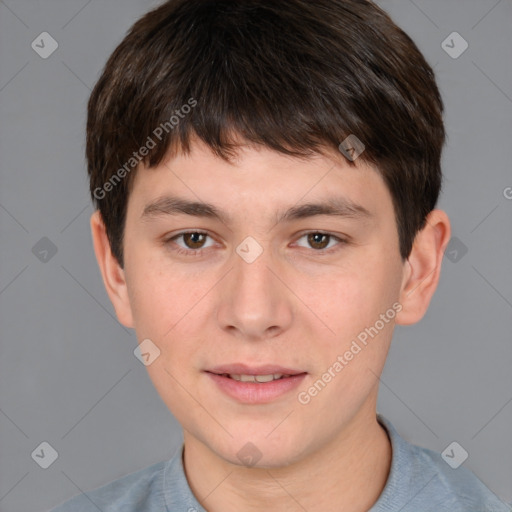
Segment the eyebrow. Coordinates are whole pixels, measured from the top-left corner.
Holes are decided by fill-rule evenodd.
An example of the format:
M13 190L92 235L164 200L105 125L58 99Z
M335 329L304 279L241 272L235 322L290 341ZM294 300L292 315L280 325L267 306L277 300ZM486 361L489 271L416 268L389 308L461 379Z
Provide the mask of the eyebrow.
M283 212L276 212L275 224L321 215L334 216L357 219L372 218L373 214L363 206L352 201L346 197L329 197L319 202L310 202L293 206ZM174 196L164 196L146 205L141 216L142 220L169 215L177 215L181 214L217 220L225 224L231 224L231 216L208 202L191 201L186 199Z

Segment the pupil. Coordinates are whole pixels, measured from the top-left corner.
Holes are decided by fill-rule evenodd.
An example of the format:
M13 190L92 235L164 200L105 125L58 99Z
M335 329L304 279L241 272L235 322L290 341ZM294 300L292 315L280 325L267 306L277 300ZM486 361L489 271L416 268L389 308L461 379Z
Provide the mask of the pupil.
M204 235L201 233L188 233L187 236L191 238L192 238L191 244L199 244L202 243L197 240L193 240L197 237L201 237Z
M312 233L314 234L310 234L310 243L312 238L312 244L320 244L323 246L320 248L324 248L326 244L322 244L321 239L323 238L327 239L328 237L329 236L321 233Z

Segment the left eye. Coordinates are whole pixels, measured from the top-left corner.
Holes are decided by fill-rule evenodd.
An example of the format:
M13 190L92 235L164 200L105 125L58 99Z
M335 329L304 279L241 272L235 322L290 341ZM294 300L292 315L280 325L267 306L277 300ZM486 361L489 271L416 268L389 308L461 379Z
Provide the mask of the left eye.
M311 232L303 235L298 239L300 240L306 238L308 244L312 247L318 252L326 249L329 244L329 241L337 240L339 242L343 243L343 240L333 235L328 233L318 232Z

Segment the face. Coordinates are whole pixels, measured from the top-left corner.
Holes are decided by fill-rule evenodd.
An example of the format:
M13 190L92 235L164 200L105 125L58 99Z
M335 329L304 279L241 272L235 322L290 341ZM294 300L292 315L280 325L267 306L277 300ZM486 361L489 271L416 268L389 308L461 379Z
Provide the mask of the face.
M266 149L244 146L233 165L214 156L204 145L196 143L191 154L175 156L153 169L139 169L128 203L124 247L125 262L124 275L129 302L126 324L134 327L139 341L150 339L161 353L146 369L161 397L183 427L188 438L196 440L227 461L238 464L246 455L264 466L278 466L302 459L336 439L357 416L374 411L378 383L390 343L404 275L391 196L378 172L358 161L356 168L350 168L342 155L295 159ZM193 208L186 202L207 203Z

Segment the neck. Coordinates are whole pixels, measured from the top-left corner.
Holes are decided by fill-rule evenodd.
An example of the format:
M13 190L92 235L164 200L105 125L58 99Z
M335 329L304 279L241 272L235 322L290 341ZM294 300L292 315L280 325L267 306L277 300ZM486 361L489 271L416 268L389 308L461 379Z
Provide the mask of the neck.
M265 510L271 503L273 511L280 512L321 510L325 512L367 512L377 500L385 485L389 474L392 453L390 441L383 427L377 422L375 407L359 412L338 436L308 457L290 465L270 468L245 467L227 462L187 432L185 434L184 466L188 482L193 492L204 508L210 512L248 512Z

